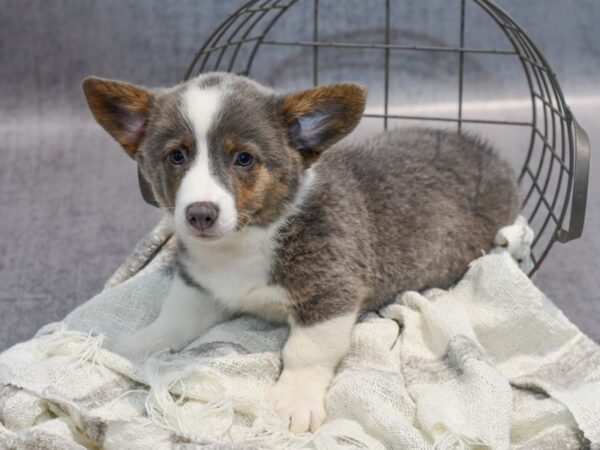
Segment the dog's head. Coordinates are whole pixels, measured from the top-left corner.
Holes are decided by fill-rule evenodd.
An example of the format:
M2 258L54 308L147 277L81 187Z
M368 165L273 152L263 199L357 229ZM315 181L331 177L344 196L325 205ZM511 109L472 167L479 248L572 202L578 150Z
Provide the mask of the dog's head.
M150 182L155 197L161 206L172 214L178 235L203 241L214 241L239 231L250 225L265 226L277 220L286 210L297 191L303 172L323 151L353 130L361 118L365 103L365 90L358 85L350 83L334 84L282 95L244 77L223 73L208 73L169 89L146 89L121 82L90 77L84 81L83 88L90 108L97 121L124 149L128 155L137 161L144 177Z

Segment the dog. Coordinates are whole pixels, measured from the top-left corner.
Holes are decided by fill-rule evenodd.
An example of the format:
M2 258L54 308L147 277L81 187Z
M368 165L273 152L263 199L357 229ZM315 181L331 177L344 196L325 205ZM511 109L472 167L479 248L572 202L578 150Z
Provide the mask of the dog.
M365 108L366 90L356 83L337 83L285 94L278 93L246 77L214 71L166 89L151 89L90 76L82 85L94 119L133 157L170 221L177 239L176 274L158 317L153 323L114 345L115 351L135 360L165 348L178 351L214 325L242 313L290 325L290 333L282 352L283 372L266 396L291 432L315 431L326 419L325 394L339 362L349 349L352 328L361 313L387 305L402 291L451 286L462 276L471 260L490 250L496 230L513 222L518 212L517 186L513 172L488 144L468 134L422 128L399 129L380 134L359 143L337 143L357 126Z

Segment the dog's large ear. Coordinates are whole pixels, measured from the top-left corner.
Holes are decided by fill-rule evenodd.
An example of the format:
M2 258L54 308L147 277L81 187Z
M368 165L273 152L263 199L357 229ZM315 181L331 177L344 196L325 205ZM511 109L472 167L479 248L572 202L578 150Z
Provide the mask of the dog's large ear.
M302 91L289 94L284 97L282 104L283 117L287 128L291 145L299 151L307 164L312 163L319 155L323 151L351 132L360 121L366 103L366 90L360 85L353 83L340 83L317 87Z
M143 139L148 118L152 94L144 89L127 83L93 77L87 77L83 83L83 89L90 109L98 123L122 146L130 157L134 158L140 144Z

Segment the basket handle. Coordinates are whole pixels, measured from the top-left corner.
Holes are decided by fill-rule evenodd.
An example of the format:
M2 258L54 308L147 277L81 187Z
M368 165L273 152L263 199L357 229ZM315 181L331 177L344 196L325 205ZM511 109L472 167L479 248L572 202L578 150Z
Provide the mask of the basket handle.
M588 185L590 156L590 144L588 136L584 130L577 122L571 111L567 108L566 112L567 118L572 124L575 148L574 155L574 169L572 186L571 209L568 230L561 229L557 234L557 239L562 243L578 238L582 235L585 217Z

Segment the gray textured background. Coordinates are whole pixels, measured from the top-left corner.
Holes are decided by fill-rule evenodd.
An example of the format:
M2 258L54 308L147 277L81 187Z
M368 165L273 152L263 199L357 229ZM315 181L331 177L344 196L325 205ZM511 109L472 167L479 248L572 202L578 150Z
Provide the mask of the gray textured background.
M156 223L160 214L140 199L133 165L87 113L80 89L81 79L92 74L156 86L178 82L192 55L210 32L240 1L157 0L0 0L0 350L32 335L39 326L59 318L97 292L140 237ZM573 111L594 142L600 142L599 112L600 108L600 4L595 0L527 0L498 0L529 33L554 68ZM600 176L593 160L585 237L567 245L556 245L535 281L588 334L600 341L600 279L598 269L600 210ZM452 42L456 35L456 2L405 0L394 11L394 35L399 42L417 39L440 43ZM442 105L456 96L452 65L440 56L433 71L427 60L406 59L392 62L392 69L410 74L406 83L392 84L407 111L424 96ZM466 79L475 100L507 99L506 90L517 84L503 60L495 58L469 59L476 77ZM336 10L324 3L322 24L332 17L331 33L340 21L353 21L360 28L376 27L382 13L381 0L339 2ZM286 85L303 76L277 57L276 52L259 52L256 71L264 79ZM346 76L368 83L371 90L370 109L376 110L381 97L376 90L381 81L367 57L356 52ZM474 16L468 37L475 46L479 39L496 39L492 24ZM301 15L290 17L279 33L300 34L308 29ZM517 136L490 131L500 146L520 149ZM323 64L337 65L324 55ZM509 109L506 114L520 114Z

